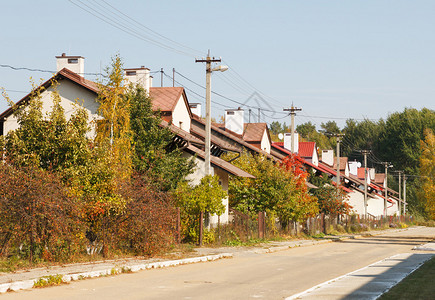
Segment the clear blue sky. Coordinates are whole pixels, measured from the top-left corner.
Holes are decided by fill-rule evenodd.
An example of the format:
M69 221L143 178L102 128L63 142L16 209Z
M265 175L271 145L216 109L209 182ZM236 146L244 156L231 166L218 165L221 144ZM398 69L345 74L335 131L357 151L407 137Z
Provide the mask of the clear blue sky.
M46 70L55 70L55 56L64 53L85 56L85 72L100 72L100 66L107 66L113 54L120 53L126 67L146 66L153 71L163 70L172 77L172 68L198 84L205 85L205 66L195 62L195 57L205 56L209 48L213 56L220 56L231 68L226 73L213 73L212 90L242 104L256 91L262 93L266 103L247 103L254 107L260 106L265 110L261 120L271 122L274 118L289 123L291 119L281 112L293 103L304 110L296 116L297 124L309 121L318 124L333 119L342 127L346 118L371 119L386 118L391 112L402 111L406 107L435 109L435 0L365 0L233 1L182 1L80 0L18 0L14 1L1 1L0 64ZM30 91L29 77L48 79L49 73L21 71L0 67L0 85L8 90L12 100L18 100L26 94L17 91ZM86 8L85 3L107 16L111 5L126 15L167 38L196 50L186 49L159 36L152 37L150 32L126 17L116 21L139 33L145 39L138 39L106 23L76 6L72 2ZM226 107L234 108L241 105L213 94L213 116L218 117ZM200 95L206 94L202 88L176 74L176 80ZM178 51L166 50L146 40L151 38ZM205 102L202 98L187 90L190 102ZM154 75L154 86L160 86L160 73ZM172 81L165 76L163 85L172 87ZM0 103L1 112L8 107L3 98ZM179 54L180 50L186 51L189 55Z

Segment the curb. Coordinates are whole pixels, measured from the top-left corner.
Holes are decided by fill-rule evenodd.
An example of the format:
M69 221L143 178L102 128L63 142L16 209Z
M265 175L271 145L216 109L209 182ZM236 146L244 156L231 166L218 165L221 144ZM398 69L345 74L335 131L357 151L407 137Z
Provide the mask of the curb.
M111 275L115 275L128 272L137 272L142 270L163 268L195 263L214 261L220 259L233 257L233 253L223 253L219 254L176 260L157 262L128 266L109 268L111 269L104 269L95 271L67 274L63 275L62 280L64 282L68 282L88 278L92 278ZM46 276L45 276L23 281L19 281L8 283L0 284L0 293L5 293L9 291L16 291L24 289L31 289L38 280L46 278Z

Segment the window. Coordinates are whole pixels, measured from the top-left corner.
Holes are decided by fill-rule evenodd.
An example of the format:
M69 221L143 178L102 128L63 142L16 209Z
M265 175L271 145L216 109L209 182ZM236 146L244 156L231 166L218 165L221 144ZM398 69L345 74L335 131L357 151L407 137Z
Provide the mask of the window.
M68 60L68 64L78 64L78 58L71 58L69 59Z
M127 71L126 74L128 76L135 76L136 75L136 71Z
M235 114L234 111L229 111L228 110L227 115L234 115Z

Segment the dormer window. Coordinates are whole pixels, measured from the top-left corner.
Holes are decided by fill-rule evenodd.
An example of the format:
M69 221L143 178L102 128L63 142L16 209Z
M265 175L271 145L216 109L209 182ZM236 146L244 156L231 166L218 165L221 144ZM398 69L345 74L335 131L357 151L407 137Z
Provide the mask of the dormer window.
M126 75L129 76L135 76L136 75L136 71L126 71Z
M69 58L68 60L68 64L78 64L78 58Z

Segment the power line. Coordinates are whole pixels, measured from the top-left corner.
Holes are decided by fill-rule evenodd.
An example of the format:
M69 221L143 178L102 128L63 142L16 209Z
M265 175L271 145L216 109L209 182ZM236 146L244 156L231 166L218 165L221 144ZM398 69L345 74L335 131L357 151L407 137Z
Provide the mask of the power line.
M149 42L161 48L171 51L176 52L183 55L191 57L196 57L193 54L173 47L149 37L136 29L132 28L124 23L114 20L98 10L84 2L80 0L67 0L71 3L83 10L104 22L132 36L144 41ZM79 4L73 1L81 3Z
M9 68L16 71L21 71L23 70L33 72L38 72L55 74L56 72L56 71L40 69L36 69L24 67L17 67L5 64L0 64L0 67L7 68ZM77 73L75 74L84 75L93 75L97 76L102 75L104 74L98 73Z

